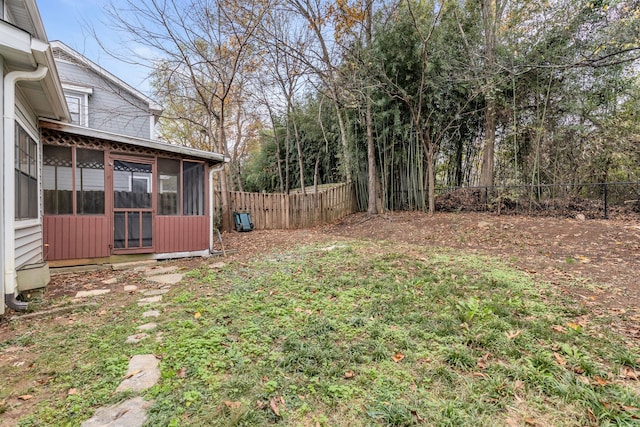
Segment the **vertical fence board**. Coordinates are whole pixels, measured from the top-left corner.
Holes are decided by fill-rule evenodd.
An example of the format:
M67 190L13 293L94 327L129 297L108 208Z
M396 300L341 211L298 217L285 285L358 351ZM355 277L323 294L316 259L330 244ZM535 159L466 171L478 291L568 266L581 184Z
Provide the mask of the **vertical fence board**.
M356 203L352 184L342 184L335 187L312 193L304 194L293 193L289 194L273 194L238 192L229 192L229 199L231 212L249 212L256 229L291 229L312 227L337 221L355 211Z

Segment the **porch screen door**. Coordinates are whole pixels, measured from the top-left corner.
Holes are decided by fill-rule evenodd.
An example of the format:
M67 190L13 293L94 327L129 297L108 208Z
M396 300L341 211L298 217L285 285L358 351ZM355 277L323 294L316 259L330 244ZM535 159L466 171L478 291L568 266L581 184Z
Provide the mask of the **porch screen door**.
M136 250L141 253L144 249L152 250L153 244L152 238L153 218L152 190L153 182L153 164L136 161L114 160L113 164L114 214L113 222L114 226L114 250Z

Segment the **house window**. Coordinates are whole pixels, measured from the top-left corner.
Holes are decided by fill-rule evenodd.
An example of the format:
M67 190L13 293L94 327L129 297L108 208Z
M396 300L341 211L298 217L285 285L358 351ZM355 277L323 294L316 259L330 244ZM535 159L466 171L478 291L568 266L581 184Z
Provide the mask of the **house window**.
M188 216L205 214L205 198L204 175L204 164L195 162L183 161L183 215Z
M179 215L180 197L179 193L180 183L180 160L158 158L158 211L159 215Z
M37 144L27 133L21 126L16 123L15 140L15 218L18 219L30 219L38 217L38 186L37 163Z
M84 215L105 214L105 190L104 151L44 145L43 150L43 181L44 213L51 215L63 215L73 214ZM74 196L76 201L75 213L73 205ZM74 168L75 164L75 176L73 172Z
M69 214L73 214L73 200L72 151L72 147L62 147L45 145L43 148L43 185L44 213L56 215Z
M65 97L69 110L72 124L83 126L88 126L88 113L87 104L88 98L87 94L75 93L65 93Z
M83 215L100 214L105 214L105 192L104 153L101 151L76 148L76 194L77 214Z

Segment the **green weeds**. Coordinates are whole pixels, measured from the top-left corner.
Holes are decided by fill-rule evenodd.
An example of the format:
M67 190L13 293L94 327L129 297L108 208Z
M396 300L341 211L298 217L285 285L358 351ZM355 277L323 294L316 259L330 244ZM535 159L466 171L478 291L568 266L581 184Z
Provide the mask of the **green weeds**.
M148 425L193 426L319 425L326 426L498 425L536 423L543 425L632 425L639 418L640 397L618 373L640 368L639 352L594 320L578 322L575 318L588 314L557 299L552 289L491 259L381 243L371 244L354 241L330 248L309 246L281 254L270 254L249 264L229 265L212 273L204 268L191 273L183 289L171 293L160 324L164 341L143 348L161 356L162 381L145 394L155 402L149 413ZM90 328L55 330L17 339L11 345L28 346L48 363L73 355L74 362L55 374L54 392L21 425L77 425L96 408L123 398L112 393L125 371L129 355L141 349L122 346L138 309L132 305L122 311L127 321ZM61 396L71 386L83 391L77 396Z

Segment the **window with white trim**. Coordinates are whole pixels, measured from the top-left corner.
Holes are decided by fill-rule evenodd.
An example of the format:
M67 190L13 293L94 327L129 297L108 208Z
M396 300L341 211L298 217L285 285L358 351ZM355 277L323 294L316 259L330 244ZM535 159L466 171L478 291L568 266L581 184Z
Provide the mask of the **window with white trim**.
M69 94L65 94L65 98L68 106L71 118L71 123L76 125L83 126L87 126L87 120L85 96L83 95Z
M15 219L31 219L38 218L38 195L37 144L21 126L16 123L15 126Z

